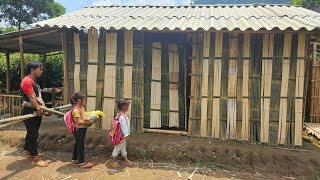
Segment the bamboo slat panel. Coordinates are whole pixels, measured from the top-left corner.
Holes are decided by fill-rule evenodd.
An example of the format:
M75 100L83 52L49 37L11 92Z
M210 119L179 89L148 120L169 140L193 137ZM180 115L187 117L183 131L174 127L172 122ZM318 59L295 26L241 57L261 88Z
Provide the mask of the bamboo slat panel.
M169 127L179 127L179 85L178 87L179 81L179 55L178 48L176 44L172 44L170 45L169 46L169 111L170 109L169 116Z
M295 95L296 79L297 63L298 39L298 35L299 34L296 33L292 34L291 53L289 73L289 77L288 90L289 88L288 94L287 113L286 135L286 139L285 144L287 146L292 146L294 145L295 127Z
M212 137L217 138L219 138L220 130L220 99L219 97L221 93L220 92L221 89L220 84L221 86L222 60L220 59L222 56L223 32L218 32L216 33L215 44L215 58L218 57L218 58L214 60L214 76L213 91L212 120Z
M284 47L284 33L276 33L274 37L274 45L273 60L272 73L271 90L271 94L269 112L270 113L269 120L269 139L268 141L270 145L277 145L278 143L279 120L280 109L281 91L281 86L283 61L284 57L283 55Z
M67 97L72 97L70 96L74 95L74 72L75 56L74 40L74 36L73 32L69 31L66 32L67 49L66 47L67 53L66 55L67 59L66 61L67 65L67 79L68 85L67 89L68 93Z
M191 122L192 123L191 127L193 127L191 131L192 135L200 135L201 125L201 105L202 93L201 89L202 85L201 86L202 80L202 73L203 65L202 67L203 53L203 37L203 33L195 33L193 36L192 44L193 42L192 51L192 61L191 84L191 90L190 95L191 93L190 105L189 126Z
M125 31L124 38L125 36L124 43L125 46L124 51L124 74L124 92L123 97L130 100L131 103L132 95L132 73L133 55L133 31ZM130 120L131 118L131 113L132 105L130 105L128 110L126 113L129 117Z
M151 89L151 101L150 120L150 128L161 128L161 44L159 43L153 43L152 46L153 47L152 52L152 70Z
M317 61L317 45L318 44L314 43L312 45L312 66L311 85L311 96L310 115L310 121L308 122L315 123L320 123L320 107L319 109L320 99L320 63L319 58Z
M88 64L87 85L87 109L88 111L92 111L95 110L96 106L96 95L97 75L97 68L98 56L98 31L95 29L91 29L89 30L88 31ZM91 63L97 63L95 64L89 64Z
M84 93L87 93L87 82L88 64L88 34L83 31L81 31L79 32L80 42L80 78L80 91Z
M261 93L261 142L264 143L268 143L269 139L269 128L270 102L271 90L272 70L272 62L273 54L274 38L274 34L264 34L263 43L263 57L262 64Z
M284 145L285 143L286 138L287 120L287 108L288 98L287 100L288 95L289 77L290 60L289 58L287 59L283 59L282 73L281 94L280 107L279 122L278 139L278 143ZM291 55L291 46L292 34L290 33L285 33L284 41L283 56L284 57L290 57Z
M261 78L262 56L263 34L257 34L251 33L251 37L250 38L251 42L250 45L251 49L250 54L251 54L250 67L250 80L251 78L250 89L250 107L250 140L252 143L256 143L260 142L261 119Z
M144 33L142 32L134 32L133 43L134 43L133 48L133 68L132 77L133 75L132 82L132 106L131 104L132 109L131 114L132 114L131 123L130 123L132 132L133 131L140 131L143 129L144 111L143 112L144 106L143 96L144 92L143 90L144 84L144 75L143 77L144 70L143 65L144 67L144 54L143 56L144 48Z
M117 44L117 33L109 33L109 31L106 35L106 54L105 63L111 65L105 65L104 89L103 96L104 96L103 101L103 112L105 112L107 116L106 118L102 120L102 129L110 129L110 124L112 119L114 115L115 108L116 80L116 66Z
M229 74L229 70L230 52L229 54L231 38L231 33L223 33L222 53L222 63L221 84L220 113L220 137L223 141L224 140L229 138L229 134L226 133L230 132L226 129L230 128L228 126L228 99L228 88Z
M215 48L215 32L210 32L210 38L209 57L209 63L208 84L208 94L207 99L208 97L207 114L208 119L207 126L207 136L212 137L212 129L213 123L212 125L213 107L213 96L214 78L214 66Z
M249 141L250 135L250 127L249 118L250 120L249 113L249 88L249 84L250 64L249 60L250 54L250 33L244 33L243 46L243 55L244 59L243 66L243 87L242 85L243 91L242 89L243 97L243 103L242 108L243 106L242 113L242 140L244 140Z
M194 88L195 82L195 76L191 76L190 96L190 107L189 109L188 134L193 135L194 133L194 129L193 131L194 125L193 127L194 121L194 112L195 106L194 108L195 100L194 96L195 94L195 86ZM192 38L192 52L191 73L195 73L196 64L196 60L195 58L196 54L196 50L197 46L196 43L198 39L196 35L194 34Z
M302 146L302 134L303 114L303 100L302 98L304 93L304 89L305 69L305 52L306 38L306 34L304 33L299 33L298 36L298 50L297 54L298 58L297 64L296 79L295 98L296 96L295 103L295 138L294 145L298 146Z
M75 92L79 92L80 90L80 40L79 33L74 33L74 41L75 57L75 63L74 67L75 65L74 72L74 90Z
M228 83L228 107L227 126L227 130L226 134L229 140L230 139L236 139L236 130L237 100L237 74L238 76L237 69L237 61L235 58L239 57L238 46L238 33L233 33L230 42L230 46L229 55L230 59L229 62Z
M202 137L206 137L207 135L207 120L208 122L207 115L208 111L207 107L208 103L208 86L209 80L208 82L209 68L209 61L208 56L209 58L210 42L210 32L205 32L204 35L203 55L204 59L203 60L203 65L202 72L203 70L202 77L202 89L201 110L201 125L200 134Z
M169 90L170 82L169 75L170 77L169 70L169 43L165 41L161 41L161 125L164 129L164 127L169 127L170 106L169 99Z

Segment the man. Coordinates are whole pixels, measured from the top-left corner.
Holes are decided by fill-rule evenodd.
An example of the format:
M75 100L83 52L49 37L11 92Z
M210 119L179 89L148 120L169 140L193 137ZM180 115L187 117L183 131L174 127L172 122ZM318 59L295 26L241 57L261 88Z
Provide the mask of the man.
M45 167L48 166L48 163L42 160L38 153L37 148L37 141L39 134L38 132L44 113L40 106L45 106L45 105L41 97L40 86L36 83L36 79L40 77L43 72L43 67L41 62L35 61L30 61L26 66L25 70L26 76L22 81L20 85L22 90L23 97L23 101L30 102L33 108L28 107L24 107L22 111L22 115L29 114L36 112L38 116L24 120L25 125L27 130L27 132L24 149L30 154L33 165L41 167Z

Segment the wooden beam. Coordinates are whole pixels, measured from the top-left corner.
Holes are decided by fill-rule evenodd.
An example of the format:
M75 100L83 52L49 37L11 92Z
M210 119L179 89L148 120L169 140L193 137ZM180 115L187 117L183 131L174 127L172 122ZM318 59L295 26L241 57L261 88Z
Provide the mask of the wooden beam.
M23 38L23 43L25 43L29 44L43 47L47 48L51 48L55 49L56 48L60 48L57 46L51 45L40 41L32 40Z
M63 61L64 77L64 81L63 85L64 83L63 99L63 103L66 104L67 104L68 100L68 85L67 72L68 74L67 69L67 48L66 33L64 32L62 32L61 35L62 48L63 54Z
M24 56L23 43L23 39L21 35L19 38L20 57L20 68L21 76L21 80L24 78L25 74L24 70L25 66Z
M10 54L8 53L6 53L6 92L9 96L10 92Z

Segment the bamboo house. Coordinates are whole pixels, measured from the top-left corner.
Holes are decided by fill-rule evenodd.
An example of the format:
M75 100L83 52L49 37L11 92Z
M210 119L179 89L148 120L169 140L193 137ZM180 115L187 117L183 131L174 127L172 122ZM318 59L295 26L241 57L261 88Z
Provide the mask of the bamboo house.
M116 112L115 100L119 98L128 98L131 102L129 113L132 131L141 131L162 132L223 139L229 139L276 145L302 146L302 134L308 86L310 36L320 32L320 14L300 7L281 5L211 5L169 6L105 6L89 7L55 18L33 24L34 28L28 31L40 30L53 33L42 34L63 51L65 74L65 99L76 91L81 91L87 94L87 110L102 109L109 117L94 125L96 128L109 129L110 121ZM9 48L5 49L0 35L0 49L6 53ZM19 49L13 44L12 49Z

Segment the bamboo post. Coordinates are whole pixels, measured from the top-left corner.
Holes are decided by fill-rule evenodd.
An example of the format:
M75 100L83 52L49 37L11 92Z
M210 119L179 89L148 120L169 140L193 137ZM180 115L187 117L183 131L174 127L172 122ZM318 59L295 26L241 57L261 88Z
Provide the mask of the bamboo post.
M284 145L285 143L287 131L287 113L288 95L289 77L291 49L292 35L291 33L285 33L284 42L283 55L283 59L281 87L280 98L281 96L280 103L279 122L278 139L278 143Z
M20 66L21 80L24 78L25 74L24 68L25 68L24 52L23 45L23 40L22 36L19 36L19 40L20 56Z
M296 78L295 105L295 134L294 139L295 137L294 144L296 146L302 146L302 134L303 114L303 97L304 91L305 61L305 56L306 34L304 33L299 33L298 36L298 46L297 59L298 57L297 64Z
M261 130L260 135L262 144L263 143L268 143L269 139L269 128L270 102L271 92L272 70L272 62L273 54L274 38L274 34L264 34L263 43L263 53L262 68L261 89Z
M315 98L316 96L317 95L315 90L316 78L316 70L319 70L317 66L318 66L316 59L316 53L317 45L314 41L312 44L312 69L311 86L311 113L310 111L311 117L311 123L316 123L317 121L317 112L316 107L317 109L316 100ZM320 99L318 101L320 104ZM320 96L318 97L319 99L320 97Z
M203 59L203 63L202 72L203 70L202 79L202 88L201 109L201 123L200 134L202 137L206 137L207 135L207 126L208 116L207 118L208 111L207 107L208 103L208 86L209 80L208 82L209 70L209 60L210 40L210 32L206 32L204 33L203 50Z
M64 75L64 79L63 79L64 81L63 86L64 84L63 95L63 104L67 104L68 100L68 77L67 60L67 47L66 32L61 32L62 52L63 50L63 65Z
M220 105L221 85L222 65L222 51L223 37L223 33L221 32L217 32L216 34L215 43L214 72L213 94L212 119L212 134L211 136L215 138L219 138L220 130Z
M9 95L10 93L10 54L8 53L6 53L6 94Z

